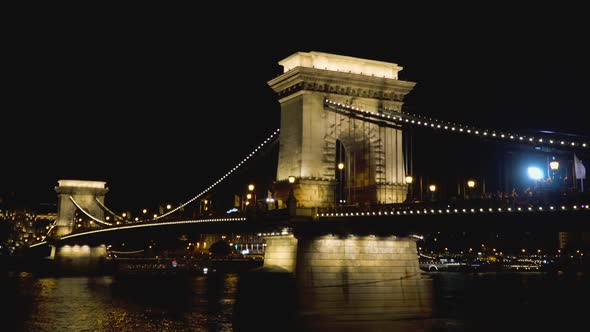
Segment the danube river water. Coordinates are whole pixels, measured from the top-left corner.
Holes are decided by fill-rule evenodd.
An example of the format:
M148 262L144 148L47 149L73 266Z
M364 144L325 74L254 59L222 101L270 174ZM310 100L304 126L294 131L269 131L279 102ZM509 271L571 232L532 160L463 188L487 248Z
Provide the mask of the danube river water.
M377 294L355 299L348 285L340 285L326 292L299 292L294 281L284 276L223 274L196 276L180 280L160 280L121 282L109 276L93 277L41 277L28 273L4 272L0 277L1 331L282 331L425 331L583 331L589 329L588 309L590 305L590 277L582 273L550 273L536 272L514 273L461 273L447 272L425 273L420 284L425 294L432 294L417 306L413 301L412 310L405 310L404 301L384 299ZM388 310L391 314L392 306L400 315L380 315L381 310ZM313 293L333 295L314 298L300 298ZM407 286L402 287L392 293L403 297ZM416 285L411 285L411 294L416 292Z

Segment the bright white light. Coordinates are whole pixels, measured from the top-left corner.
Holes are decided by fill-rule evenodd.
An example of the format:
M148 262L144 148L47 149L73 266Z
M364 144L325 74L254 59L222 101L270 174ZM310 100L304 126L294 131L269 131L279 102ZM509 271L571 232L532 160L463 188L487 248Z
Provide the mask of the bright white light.
M527 172L529 177L534 180L539 180L543 178L543 171L538 167L528 167Z

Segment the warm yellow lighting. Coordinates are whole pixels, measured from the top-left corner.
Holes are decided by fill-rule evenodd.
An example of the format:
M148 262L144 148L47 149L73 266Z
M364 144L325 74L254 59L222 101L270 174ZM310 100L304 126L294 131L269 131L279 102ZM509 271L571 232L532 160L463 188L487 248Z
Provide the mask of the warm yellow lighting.
M331 71L357 74L392 79L398 79L398 72L404 68L393 63L371 60L312 51L313 52L298 52L280 61L279 64L282 66L285 73L292 69L299 67L317 68Z
M413 181L413 177L409 175L405 177L405 180L407 184L411 184Z
M551 170L556 171L559 169L559 162L554 160L549 163L549 165L551 169Z
M101 189L106 187L106 182L99 181L95 181L73 180L58 180L58 185L59 187L63 187L94 188L99 188Z
M142 211L145 215L148 211L147 210L147 209L144 208Z
M110 216L106 216L105 218L107 221L110 220Z
M249 200L248 202L247 200L245 203L246 206L250 204Z
M153 214L153 218L157 218L157 214Z
M124 213L123 212L122 217L126 217L127 215L128 214Z
M295 181L295 177L293 176L289 176L288 179L289 183L294 183Z
M247 194L246 197L247 199L251 199L252 198L252 194Z
M467 182L467 186L470 188L474 188L476 184L477 183L473 180L468 180Z
M434 192L435 192L437 188L436 185L432 184L433 185L429 185L429 191Z
M166 206L166 210L167 208L168 210L172 208L172 205L171 204L167 204Z
M137 217L136 216L135 221L139 221L139 218Z
M248 190L251 191L253 191L255 187L254 184L249 184L248 186Z
M337 166L339 170L345 169L344 168L344 163L340 162Z

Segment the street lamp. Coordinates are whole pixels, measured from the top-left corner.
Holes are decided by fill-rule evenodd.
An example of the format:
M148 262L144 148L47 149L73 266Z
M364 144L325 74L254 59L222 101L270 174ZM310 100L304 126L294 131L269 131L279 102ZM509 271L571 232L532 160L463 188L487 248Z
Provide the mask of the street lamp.
M408 194L410 202L413 201L413 188L412 184L413 182L413 178L411 175L407 175L405 178L405 181L408 186Z
M437 189L437 186L433 184L430 184L428 188L431 193L431 199L433 202L435 198L434 197L435 193Z
M289 184L290 184L289 188L289 192L287 197L286 200L287 209L288 209L290 215L294 215L296 206L296 202L297 202L295 198L293 184L294 184L296 179L295 176L289 176L288 179Z
M468 198L472 198L472 192L476 185L476 181L472 179L471 179L467 181L467 188L468 186L467 192L464 188L464 199Z
M339 162L337 165L338 171L339 169L338 180L338 191L337 198L340 204L341 203L343 202L343 193L344 189L343 184L343 174L344 164L343 162Z
M249 184L247 188L248 188L249 191L253 192L253 194L249 193L246 196L248 200L253 198L254 208L257 208L256 196L256 192L254 191L255 187L255 185L253 184Z
M541 180L543 177L543 173L541 169L537 167L532 166L527 168L527 172L530 178L534 180Z

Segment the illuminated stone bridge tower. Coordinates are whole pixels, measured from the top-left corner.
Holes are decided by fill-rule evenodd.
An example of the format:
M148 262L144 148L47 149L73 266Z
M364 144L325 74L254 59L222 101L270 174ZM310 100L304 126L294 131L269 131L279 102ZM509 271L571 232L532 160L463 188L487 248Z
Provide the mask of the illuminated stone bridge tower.
M56 229L54 236L59 237L72 233L75 223L75 215L78 208L75 204L76 203L83 209L91 215L101 220L104 220L104 211L96 201L97 199L103 204L105 195L109 191L106 187L106 182L98 181L68 180L58 180L58 186L54 188L58 196L58 205Z
M279 62L285 72L268 83L278 95L281 106L280 145L277 178L275 189L277 198L284 201L292 188L299 205L306 207L329 207L344 198L349 203L391 203L404 201L407 193L401 126L387 126L382 123L367 121L361 118L338 112L325 106L325 99L361 108L372 112L394 114L401 111L405 95L411 91L416 83L398 80L398 72L403 69L396 64L317 52L298 52ZM292 185L286 180L290 177L296 177Z

